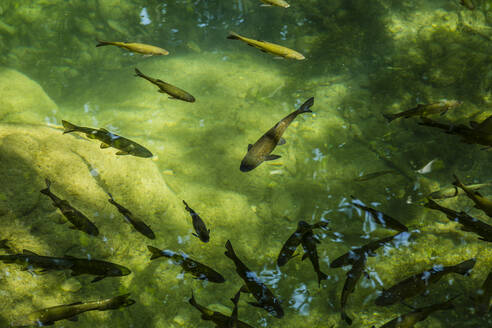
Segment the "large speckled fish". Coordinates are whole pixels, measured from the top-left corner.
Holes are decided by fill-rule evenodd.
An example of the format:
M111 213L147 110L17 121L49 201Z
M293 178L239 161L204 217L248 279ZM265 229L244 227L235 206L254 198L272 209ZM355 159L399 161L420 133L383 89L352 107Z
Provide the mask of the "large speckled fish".
M290 7L290 5L284 0L261 0L264 4L264 6L276 6L286 8Z
M115 148L119 150L115 155L130 155L147 158L154 156L149 150L135 142L121 136L112 133L103 128L95 129L87 127L77 126L69 122L62 120L63 127L65 129L63 133L78 132L85 133L86 137L90 139L96 139L102 142L99 148L106 148L111 147Z
M252 170L265 161L275 160L281 157L278 155L272 155L271 153L277 145L285 144L285 140L281 137L285 131L292 122L299 114L313 112L309 109L314 103L314 97L311 97L297 110L285 117L269 130L253 145L248 145L248 151L241 163L240 168L241 172L247 172Z
M72 229L80 230L90 235L97 236L99 233L99 231L95 224L91 221L82 213L76 209L67 201L61 199L55 195L50 191L51 182L49 179L45 179L46 184L46 188L40 191L43 194L47 195L53 201L53 205L59 209L62 213L65 218L73 225Z
M426 291L430 286L432 284L440 280L445 275L451 273L457 273L466 276L476 263L476 259L472 258L453 266L435 266L430 269L414 275L407 278L388 289L384 290L382 294L375 300L375 304L379 306L386 306L394 304L403 300L420 294Z
M455 174L454 176L455 180L453 183L455 186L463 190L470 199L474 202L476 207L481 210L490 217L492 218L492 200L490 200L482 196L478 191L474 191L470 189L467 188L460 180Z
M43 309L38 311L33 312L20 319L13 322L11 327L30 327L34 326L37 327L54 325L56 321L65 320L77 321L77 315L88 311L92 311L96 310L100 311L113 310L134 305L135 301L129 298L130 294L126 294L111 298L102 300L85 302L78 302L65 305L60 305Z
M249 45L258 49L264 52L272 54L278 57L289 59L303 60L306 58L302 54L286 47L271 43L263 41L252 39L245 37L231 31L227 39L235 40L239 40L244 42Z
M432 114L436 114L440 113L442 115L446 113L447 111L455 108L462 104L461 102L454 100L443 100L438 102L424 105L422 104L418 104L417 107L395 114L383 114L384 117L390 122L398 118L402 117L407 118L416 116L420 116L420 117Z
M95 46L98 47L112 45L125 49L132 52L142 54L147 56L162 55L168 55L169 53L168 51L159 47L146 44L139 43L121 42L112 42L97 40L98 44Z
M155 85L159 88L158 92L163 93L167 93L171 99L177 99L182 100L188 102L195 102L195 98L187 92L175 86L158 79L153 78L146 75L136 68L135 67L136 76L143 78L147 80Z

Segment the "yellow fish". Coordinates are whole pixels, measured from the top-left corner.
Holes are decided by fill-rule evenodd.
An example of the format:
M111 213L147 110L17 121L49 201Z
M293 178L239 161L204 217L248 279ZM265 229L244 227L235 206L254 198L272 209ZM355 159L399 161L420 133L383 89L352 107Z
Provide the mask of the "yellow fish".
M244 37L231 31L227 39L237 40L241 40L249 45L259 49L264 52L265 52L281 57L289 59L303 60L306 58L302 54L286 47L271 43L263 41L256 40Z
M290 6L286 1L282 0L260 0L265 4L262 6L276 6L286 8L290 7Z
M99 43L95 47L106 46L111 45L126 49L127 50L132 52L141 54L149 56L158 55L168 55L169 53L168 51L159 47L140 43L117 42L109 42L105 41L97 40Z

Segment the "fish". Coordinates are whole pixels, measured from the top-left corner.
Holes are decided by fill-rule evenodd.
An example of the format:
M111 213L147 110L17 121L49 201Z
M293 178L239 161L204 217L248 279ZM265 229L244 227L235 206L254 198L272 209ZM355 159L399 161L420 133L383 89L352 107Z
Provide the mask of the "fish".
M133 214L127 209L115 201L114 202L113 196L109 193L107 193L110 198L108 199L109 203L110 203L115 206L118 210L133 227L139 232L143 235L150 239L155 239L155 235L151 228L141 220L133 216Z
M145 44L140 43L122 42L110 42L106 41L96 40L98 43L96 47L106 46L111 45L119 47L127 50L131 52L137 53L148 56L163 55L168 55L169 53L168 51L162 48L156 46Z
M458 212L440 205L431 199L427 199L427 203L423 206L430 209L437 210L445 214L450 221L456 221L462 225L461 230L468 232L472 232L480 236L479 240L490 242L492 242L492 226L473 217L462 211Z
M465 192L461 189L455 186L450 186L433 192L429 194L426 198L435 199L444 199L451 198L463 195L465 195ZM477 184L466 185L466 189L473 191L475 191L485 187L491 186L491 185L490 181L489 183L485 183Z
M379 171L366 174L359 176L353 179L353 181L359 182L363 182L380 177L381 176L389 174L397 174L399 173L395 170L381 170L383 171Z
M408 228L395 219L386 214L375 209L370 207L365 206L361 201L357 199L353 196L350 197L353 199L352 204L356 207L365 211L371 215L375 222L379 224L388 229L391 229L403 232L408 230Z
M60 305L39 310L31 313L13 322L11 326L14 327L29 327L33 326L37 327L54 325L55 321L66 320L76 321L78 315L88 311L92 311L96 310L100 311L113 310L131 306L136 303L134 300L129 298L131 294L126 294L118 296L112 298L95 301L81 302L77 302L65 305Z
M40 272L67 270L71 270L71 276L77 276L83 274L95 275L96 277L90 282L96 282L108 277L116 277L129 275L131 272L128 268L114 263L98 260L92 260L77 258L72 256L66 255L63 257L52 257L39 255L31 251L24 249L22 253L18 254L4 255L0 255L0 261L9 264L14 263L23 266L25 270L32 268L39 269Z
M492 269L488 275L486 279L481 287L478 291L474 299L476 313L480 315L486 315L490 310L490 302L492 299Z
M431 284L436 282L445 275L451 273L455 273L463 275L467 275L474 266L476 262L475 257L453 266L434 266L430 269L411 276L399 282L390 288L383 291L381 295L375 300L375 304L379 306L386 306L394 304L403 300L420 294L424 292L429 288Z
M201 218L194 210L189 207L187 203L183 200L183 204L185 205L185 209L189 212L192 218L193 227L194 227L196 233L191 234L198 238L203 242L205 243L209 242L210 236L209 237L210 230L206 226L204 222Z
M199 262L192 259L187 255L183 253L179 254L169 250L161 250L152 246L148 245L147 248L152 254L150 260L153 260L162 257L166 257L172 259L174 263L181 266L184 271L189 273L193 275L196 279L208 281L216 283L224 283L225 279L222 275L213 269Z
M239 323L238 322L238 304L241 292L241 289L237 291L234 297L230 299L234 306L230 317L229 320L227 328L238 328Z
M482 196L478 191L474 191L467 188L460 180L457 176L458 175L454 174L455 181L453 183L455 186L463 190L470 199L475 203L475 207L481 210L487 215L492 218L492 200L490 200Z
M261 0L264 4L261 6L276 6L286 8L290 7L290 5L284 0Z
M372 257L376 255L375 252L377 249L392 241L396 237L402 233L399 233L394 235L377 240L371 242L363 246L353 249L337 258L330 263L330 267L333 268L344 267L342 266L352 265L358 261L360 257L364 256L368 256Z
M223 328L230 328L230 317L221 313L221 312L211 310L197 303L193 293L190 299L189 298L189 303L198 310L202 314L201 318L207 321L211 321L215 323L216 327ZM239 320L236 321L237 328L254 328L246 323Z
M346 306L349 295L354 292L357 283L364 272L365 263L367 258L365 254L361 254L361 255L352 265L351 269L347 273L345 282L342 290L341 297L341 318L349 325L351 325L353 321L347 314L345 310L345 306Z
M103 128L97 129L86 127L77 126L73 124L66 121L62 120L62 123L65 130L64 130L63 134L72 132L76 132L85 133L86 137L90 139L96 139L102 142L100 146L102 149L106 148L111 147L115 148L119 150L115 155L131 155L139 157L148 158L154 156L149 150L144 147L133 141L118 135L114 134Z
M251 271L237 256L230 241L228 240L225 245L226 249L225 255L233 261L235 265L237 274L242 278L249 292L256 298L257 303L249 302L250 305L264 309L276 318L281 318L284 316L284 312L279 301L270 290L260 279L255 272Z
M471 10L474 10L475 8L474 4L473 4L472 0L460 0L460 4L465 7Z
M302 260L309 258L315 271L317 275L318 281L318 285L320 286L322 280L327 280L328 276L320 270L318 253L317 252L317 243L321 243L316 237L313 232L310 225L306 223L304 229L307 231L302 235L301 242L302 246L305 252L302 258ZM300 225L306 222L302 221L298 223L301 224Z
M269 53L278 57L289 59L304 60L305 56L298 52L283 46L282 46L268 42L253 39L242 36L234 32L229 32L227 39L235 40L239 40L245 42L245 43L262 51L262 52Z
M424 320L431 314L437 311L452 309L455 307L452 303L453 299L440 303L424 307L418 308L411 312L402 315L384 324L379 328L410 328L414 327L416 323Z
M454 100L443 100L438 102L429 104L418 104L417 107L395 114L390 114L386 113L382 115L390 122L394 120L402 117L407 118L418 116L422 117L431 114L439 114L443 115L449 110L451 110L461 105L462 102Z
M195 98L187 92L175 86L165 82L159 79L155 79L144 74L139 70L135 67L136 76L143 78L154 84L159 88L158 92L163 93L167 93L170 97L170 99L177 99L182 100L188 102L195 102Z
M282 156L277 155L272 155L271 153L277 145L282 145L286 143L282 136L285 131L292 122L299 114L313 112L309 109L314 103L314 97L311 97L295 111L290 114L277 123L260 138L256 141L254 145L249 144L247 153L243 159L240 166L240 171L245 172L251 171L265 161L275 160Z
M285 265L290 259L294 257L294 253L299 245L301 245L302 237L306 231L316 228L321 228L326 229L328 223L323 221L313 224L315 225L310 225L304 221L299 221L296 231L292 234L284 244L278 256L277 261L277 265L280 267Z
M73 207L67 200L63 200L58 197L52 193L50 189L51 183L50 179L45 179L46 188L41 190L40 192L50 197L53 202L53 206L57 207L62 213L65 218L73 225L71 229L79 230L93 236L98 236L99 231L95 224L91 221L82 213Z

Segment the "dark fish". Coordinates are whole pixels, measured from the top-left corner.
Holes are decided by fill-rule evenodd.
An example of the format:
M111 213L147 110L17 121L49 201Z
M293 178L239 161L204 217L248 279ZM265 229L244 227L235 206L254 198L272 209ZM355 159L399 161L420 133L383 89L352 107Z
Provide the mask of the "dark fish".
M85 133L87 138L92 139L96 139L102 142L99 148L106 148L111 147L115 148L119 150L115 155L132 155L134 156L148 158L153 156L149 150L135 142L121 136L112 133L103 128L97 129L86 127L77 126L73 124L66 121L62 120L62 123L65 129L63 133L78 132Z
M487 314L490 310L490 302L492 299L492 270L491 270L483 284L479 290L474 300L475 302L475 309L477 314L482 315Z
M204 222L201 218L194 210L189 207L187 203L183 200L183 204L185 205L185 209L189 212L192 218L193 227L194 227L196 233L191 233L198 238L203 242L208 242L210 238L209 234L211 229L207 229L207 228Z
M123 42L112 42L97 40L98 44L95 46L98 47L112 45L125 49L132 52L141 54L146 56L161 55L168 55L169 53L168 51L159 47L146 44L139 43Z
M316 237L313 232L310 225L304 221L300 221L299 224L304 226L303 228L306 232L302 235L301 242L303 248L305 253L302 258L302 260L309 258L316 273L318 278L319 287L322 280L327 280L328 276L320 270L319 263L319 259L317 251L317 243L321 243Z
M82 303L83 302L78 302L66 305L61 305L47 308L33 312L18 320L12 323L12 327L29 327L33 326L37 327L53 325L56 321L64 320L65 319L73 321L77 321L77 315L88 311L92 311L96 310L100 311L113 310L134 305L135 301L129 298L130 294L127 294L107 299Z
M450 186L433 192L428 195L427 198L436 199L444 199L456 197L465 194L465 192L461 189L455 186ZM479 190L480 189L491 185L491 183L482 183L480 184L476 184L466 185L466 189L473 191Z
M354 179L352 180L358 182L363 182L380 177L381 176L389 174L395 174L399 173L395 170L381 170L383 171L379 171L371 173L365 174Z
M352 325L352 319L345 313L345 308L349 295L354 292L357 283L364 271L365 264L367 259L365 254L361 254L361 256L352 264L352 268L347 272L347 277L344 284L341 296L341 317L347 324Z
M185 271L191 274L197 278L195 279L205 280L217 283L221 283L225 282L225 278L220 274L211 268L203 264L192 259L186 254L178 254L169 250L161 250L149 245L148 250L152 253L151 260L156 259L160 257L166 257L172 259L174 263L180 265L183 269Z
M445 214L450 221L456 221L462 225L461 230L468 232L472 232L480 236L480 240L492 242L492 226L486 223L474 218L470 216L464 212L457 212L448 208L441 206L434 201L429 198L424 206L431 209L437 210Z
M361 201L357 199L353 196L351 196L353 200L352 203L354 206L367 212L372 216L375 222L381 225L386 228L395 230L403 232L404 231L408 231L408 228L395 219L384 213L376 210L376 209L365 206Z
M492 200L490 200L482 196L478 191L474 191L467 188L459 179L455 174L454 176L455 180L452 184L463 190L470 199L475 203L475 207L481 210L490 217L492 218Z
M260 279L255 272L249 270L245 264L238 258L233 249L231 242L228 240L225 245L227 250L224 254L233 261L236 267L236 271L243 280L249 292L256 298L257 302L255 303L249 302L249 304L264 309L272 315L278 318L282 318L284 315L280 302L268 288Z
M316 228L326 228L328 224L327 222L319 222L313 225L309 225L306 221L299 221L296 231L292 234L284 244L279 254L277 261L277 266L283 266L295 255L293 255L297 248L301 243L302 236L309 230Z
M98 229L93 222L92 222L82 213L70 205L68 201L60 199L50 191L51 180L45 179L46 184L47 188L40 191L42 193L46 195L51 198L55 207L59 208L65 218L73 225L72 229L80 230L90 235L96 236L100 233Z
M282 136L286 129L299 114L311 112L310 108L314 103L314 97L311 97L297 110L285 117L269 130L253 145L248 145L248 151L241 163L240 168L241 172L247 172L252 170L258 166L263 162L273 160L280 158L280 155L272 155L271 153L277 145L281 145L285 143L285 141Z
M95 275L98 276L91 281L96 282L108 277L126 276L132 272L129 269L123 266L109 262L97 260L80 259L67 255L61 258L57 257L42 256L28 250L23 250L23 254L0 255L0 261L7 263L13 263L21 265L27 269L32 268L40 269L41 272L63 270L72 270L71 276L75 276L83 274Z
M217 311L213 311L197 303L194 297L193 292L191 297L188 302L199 311L202 313L201 319L208 321L211 321L215 323L216 327L223 328L230 328L231 319L232 318ZM235 321L235 323L237 328L253 328L250 325L239 320Z
M195 102L195 98L190 94L183 90L175 86L165 82L159 79L155 79L145 75L135 67L136 76L143 78L154 84L159 88L158 92L162 93L166 93L171 96L170 99L177 99L189 102Z
M407 118L415 116L419 116L422 117L431 114L435 114L439 113L443 116L448 110L453 109L461 105L461 102L454 100L443 100L438 102L424 105L422 104L418 104L417 107L395 114L383 114L384 117L390 122L398 118L402 117Z
M400 316L388 322L379 328L410 328L414 327L416 323L424 320L432 313L437 311L450 309L454 308L452 302L454 298L445 302L429 306L416 309L413 311Z
M473 4L472 0L460 0L460 4L471 10L474 10L475 8L474 4Z
M383 291L383 293L375 300L375 304L381 306L386 306L394 304L403 300L420 294L426 291L432 283L436 282L445 275L451 273L457 273L466 276L476 263L476 259L472 258L456 265L444 267L442 266L435 266L430 269L407 278L388 289Z
M155 235L154 233L149 226L145 224L142 220L139 219L134 217L132 213L127 209L119 204L115 201L110 193L106 193L109 195L110 199L108 199L109 203L113 204L118 210L135 229L139 232L145 236L150 239L155 239Z
M392 241L392 240L401 233L373 241L363 246L353 249L332 261L329 266L332 268L344 267L342 266L352 265L358 261L361 256L376 256L375 251L379 248L383 246L387 243Z

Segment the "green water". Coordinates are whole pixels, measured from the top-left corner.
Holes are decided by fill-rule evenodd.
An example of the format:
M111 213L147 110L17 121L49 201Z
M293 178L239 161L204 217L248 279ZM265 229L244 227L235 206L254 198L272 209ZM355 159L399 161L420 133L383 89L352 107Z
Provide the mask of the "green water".
M370 278L361 278L345 309L354 322L351 327L378 327L410 309L402 304L382 308L373 304L378 292L411 275L438 265L453 265L475 256L478 260L469 277L449 274L431 288L429 294L408 299L406 303L415 307L427 306L460 294L453 310L436 312L415 327L492 327L492 316L474 314L472 298L492 268L492 252L489 243L478 241L475 234L463 232L442 214L422 208L421 201L428 193L450 185L456 172L466 183L490 182L490 152L481 150L482 146L460 143L457 137L418 125L419 118L401 119L388 124L381 113L394 113L445 98L463 101L462 105L435 120L464 123L486 119L492 112L491 71L492 36L491 1L473 0L477 8L472 12L452 0L427 1L361 0L290 0L291 8L262 7L259 0L208 1L52 0L23 1L3 0L0 4L0 197L1 239L7 238L16 252L28 249L42 255L90 257L126 265L133 274L92 283L89 276L70 277L70 271L33 275L14 264L0 264L0 327L8 327L10 322L34 310L62 304L106 298L129 292L137 304L121 310L80 314L79 322L60 321L57 327L213 327L188 303L192 290L199 304L227 314L233 309L230 300L242 283L231 260L224 256L225 242L229 239L243 262L262 277L282 302L286 316L278 320L261 309L247 305L255 299L243 293L239 305L239 318L255 327L348 327L340 317L340 296L348 268L330 269L329 263L349 249L395 233L376 225L350 205L351 194L398 219L410 229L407 242L388 245L367 260L366 271ZM275 265L279 250L301 220L313 223L323 219L329 222L330 231L320 232L318 249L321 269L330 277L319 286L310 262L297 256L280 269ZM243 174L238 167L250 144L311 96L315 98L313 113L300 115L283 135L287 142L272 152L283 157ZM73 134L61 135L61 119L83 126L107 129L144 145L156 156L151 159L115 155L114 148L99 149L99 143ZM198 281L164 259L151 261L147 245L183 252L219 271L228 280L223 285ZM39 193L46 177L53 181L52 191L86 214L101 230L97 238L72 229L48 198ZM306 61L279 60L241 42L225 39L229 31L280 44L305 54ZM169 50L169 56L145 57L114 47L96 47L95 39L149 43ZM197 99L194 104L170 99L145 80L133 76L135 66L149 76L162 79L191 93ZM151 241L135 231L107 200L106 192L152 227L157 237ZM194 236L190 217L181 202L184 198L210 227L210 243L204 244ZM462 197L437 202L458 211L464 210L491 225L492 221L467 198ZM400 173L362 182L353 181L360 175L394 168ZM437 158L430 174L415 172ZM490 196L491 187L481 191Z

